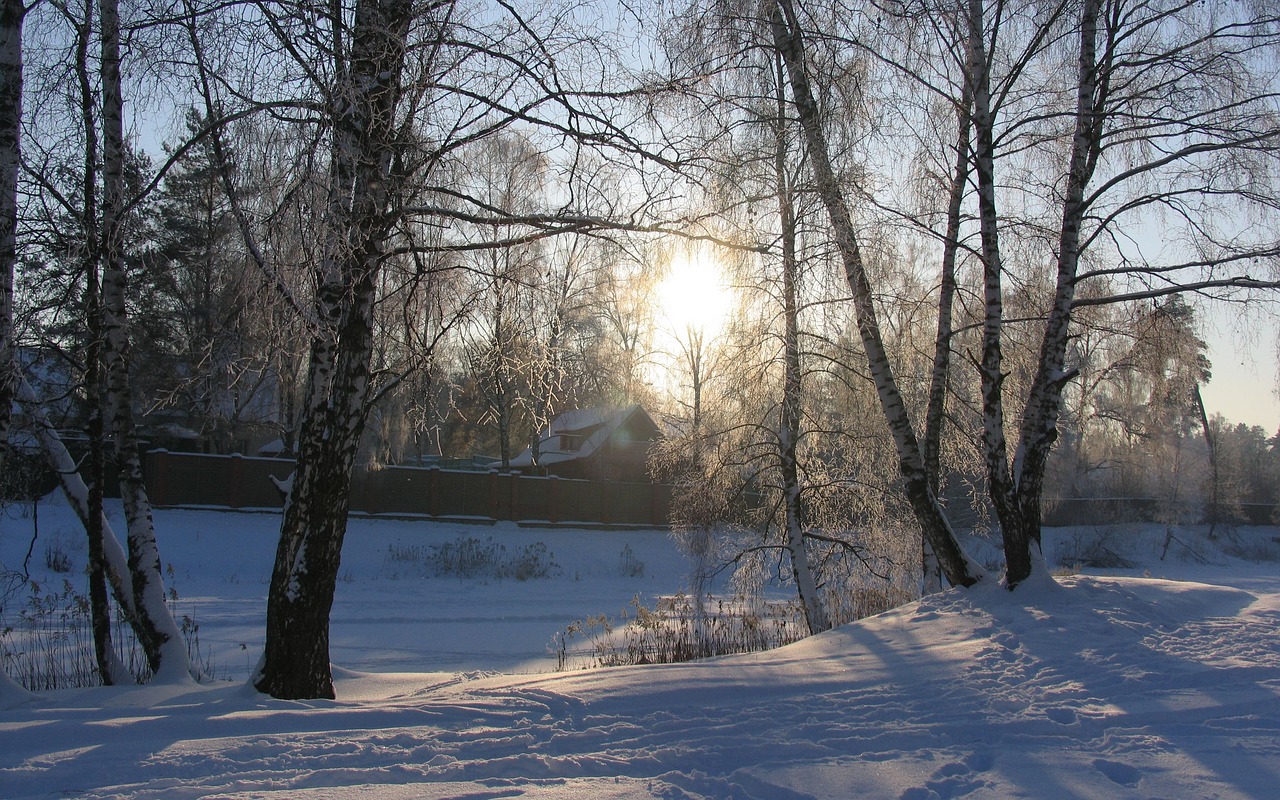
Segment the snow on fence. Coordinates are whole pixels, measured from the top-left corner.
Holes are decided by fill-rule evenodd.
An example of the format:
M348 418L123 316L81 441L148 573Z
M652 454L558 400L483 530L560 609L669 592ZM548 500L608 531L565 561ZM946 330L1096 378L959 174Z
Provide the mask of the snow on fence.
M351 510L358 513L484 521L508 520L553 523L582 523L610 526L667 526L672 487L660 484L608 482L521 475L517 473L483 472L414 467L386 467L375 470L357 470L352 479ZM145 454L144 470L151 501L158 506L199 506L244 509L279 509L284 500L273 479L283 481L293 472L294 461L283 459L179 453L156 450Z

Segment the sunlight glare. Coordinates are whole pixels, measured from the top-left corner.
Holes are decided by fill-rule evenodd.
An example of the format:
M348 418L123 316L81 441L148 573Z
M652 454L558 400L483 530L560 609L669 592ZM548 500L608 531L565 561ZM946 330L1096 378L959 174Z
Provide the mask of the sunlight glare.
M712 338L720 333L729 315L731 304L731 293L725 282L724 270L716 261L704 254L697 254L691 257L683 257L673 260L665 277L658 286L656 298L666 322L677 336L689 330Z

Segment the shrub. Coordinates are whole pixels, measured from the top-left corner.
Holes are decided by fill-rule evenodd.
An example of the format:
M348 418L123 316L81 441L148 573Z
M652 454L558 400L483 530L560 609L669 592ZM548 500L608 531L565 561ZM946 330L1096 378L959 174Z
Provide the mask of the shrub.
M1242 536L1238 531L1228 531L1224 537L1221 547L1223 553L1232 557L1251 562L1271 562L1280 561L1280 536L1271 536L1267 538L1250 537Z
M1081 567L1110 569L1123 568L1132 568L1137 564L1121 552L1123 546L1120 540L1119 530L1113 526L1098 526L1091 529L1079 531L1073 534L1071 541L1062 550L1059 557L1060 564Z
M551 650L556 654L558 671L577 668L683 662L701 658L766 650L792 643L807 636L807 629L801 609L796 601L747 603L742 599L718 601L715 612L703 615L696 614L693 599L681 593L674 596L659 598L653 608L644 607L637 595L616 623L603 615L576 621L554 635ZM574 647L576 640L585 640L584 646Z
M77 592L71 582L64 579L60 587L18 579L5 594L6 601L0 608L0 665L14 679L31 691L96 686L102 683L97 667L92 628L92 615L87 598ZM138 683L144 682L152 676L140 646L122 614L116 613L112 627L112 642L119 660ZM199 640L199 625L191 614L181 614L181 630L195 677L201 681L214 679L215 671L211 661L202 652ZM25 594L16 615L12 613L13 601ZM176 592L171 592L170 606L176 602Z
M645 563L637 558L629 544L625 544L620 554L618 571L620 576L625 577L643 577L645 573Z
M494 541L492 537L480 538L469 536L461 536L453 541L437 545L407 545L397 542L389 545L386 562L413 565L413 571L428 577L455 577L467 579L502 579L513 578L520 581L553 577L560 574L561 568L554 560L554 556L545 543L536 542L510 553L506 546Z
M44 555L46 568L51 572L59 574L67 574L71 572L73 567L72 560L61 537L57 536L53 541L46 545Z

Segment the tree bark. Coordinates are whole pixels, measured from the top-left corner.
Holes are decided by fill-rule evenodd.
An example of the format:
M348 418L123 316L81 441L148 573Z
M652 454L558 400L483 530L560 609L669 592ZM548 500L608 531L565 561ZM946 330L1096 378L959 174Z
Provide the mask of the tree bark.
M942 253L937 325L926 416L926 426L923 445L925 470L931 490L937 497L941 490L941 443L946 414L946 398L950 373L953 327L953 307L957 285L955 271L959 242L962 205L969 173L972 94L966 82L957 114L958 123L955 160L948 193L947 224ZM925 594L941 591L941 567L928 541L922 536L922 589Z
M1080 14L1076 109L1058 247L1057 274L1054 302L1045 326L1037 369L1022 415L1019 445L1012 469L1016 481L1007 520L1002 517L1007 563L1006 583L1011 589L1031 574L1035 560L1030 552L1033 544L1038 552L1041 539L1041 502L1046 463L1056 437L1063 389L1075 372L1065 370L1069 331L1081 251L1081 230L1088 206L1083 193L1093 175L1097 161L1103 121L1102 107L1109 87L1105 72L1100 74L1097 56L1098 23L1101 12L1101 0L1084 0Z
M979 366L983 423L982 438L989 496L1000 524L1006 561L1006 580L1011 588L1030 573L1031 562L1026 530L1016 498L1016 489L1009 468L1007 438L1005 433L1002 341L1003 319L1003 262L1000 249L999 226L995 178L995 111L991 106L990 60L985 41L985 6L983 0L968 0L968 60L966 80L973 99L972 122L974 130L974 171L976 175L985 301L981 358Z
M129 569L137 621L136 632L152 671L158 680L179 681L190 680L189 659L180 632L167 606L150 502L144 485L133 414L133 397L128 374L129 354L129 330L126 267L122 247L125 202L123 104L120 65L120 21L118 0L101 0L99 7L101 44L102 144L101 261L102 265L103 357L106 367L108 409L119 471L119 482L128 530Z
M0 474L5 474L12 406L17 393L17 370L13 323L13 290L16 261L17 183L20 158L21 104L22 92L22 25L26 10L22 0L1 0L0 5ZM0 669L0 695L12 698L23 691L4 671Z
M20 143L22 100L22 26L26 10L21 0L0 0L0 474L4 474L13 401L16 395L16 353L13 322L14 278L17 256L16 239L17 217L17 184L21 158Z
M784 87L786 78L782 62L778 58L775 62L775 83L778 105L775 127L774 170L782 248L784 339L784 380L779 429L780 458L787 545L795 581L810 634L816 634L831 628L831 623L823 604L807 549L804 532L803 499L799 475L798 448L802 426L803 403L797 296L798 263L794 193L787 171L788 138Z
M84 348L84 372L87 454L81 468L87 487L87 512L83 518L87 538L89 598L95 656L100 677L105 686L127 682L129 676L115 654L112 641L104 521L105 456L106 434L104 419L103 341L99 251L100 243L98 216L98 133L95 117L95 97L89 63L93 9L93 0L85 0L83 21L77 24L76 51L76 72L79 84L81 121L85 142L82 182L81 230L83 239L82 269L85 276L84 313L87 338Z
M790 0L776 0L769 10L774 45L786 64L798 118L809 148L809 159L818 194L826 208L853 297L859 332L883 412L896 446L904 492L925 535L938 558L947 580L954 585L970 586L982 579L983 571L963 551L934 492L930 488L921 449L901 395L880 331L871 286L863 263L858 238L841 189L832 168L820 112L809 85L803 41L798 19Z
M128 557L99 506L95 509L89 501L90 491L78 471L76 463L44 411L39 398L24 376L17 374L17 400L25 407L35 424L36 434L47 461L57 478L67 500L87 531L95 527L100 530L101 558L103 566L102 572L118 606L135 629L138 614L131 585L126 578L129 574ZM128 671L112 653L109 662L108 672L117 683L127 680ZM95 521L90 518L95 512L99 518Z
M395 133L395 114L400 101L406 37L414 6L406 0L358 0L346 59L340 59L334 96L330 191L316 302L320 327L312 342L307 395L298 441L298 464L285 510L268 599L266 643L262 663L253 681L259 691L289 699L335 697L329 655L329 621L346 527L351 474L365 420L369 387L376 278L388 229Z

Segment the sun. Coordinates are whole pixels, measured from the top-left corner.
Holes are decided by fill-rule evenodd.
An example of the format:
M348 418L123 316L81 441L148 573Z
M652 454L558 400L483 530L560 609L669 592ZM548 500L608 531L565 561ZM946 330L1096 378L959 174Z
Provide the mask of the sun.
M679 337L689 333L694 333L705 339L715 338L724 328L731 310L732 294L726 283L724 271L719 263L703 252L673 259L664 278L657 286L655 298L659 313L670 333Z

